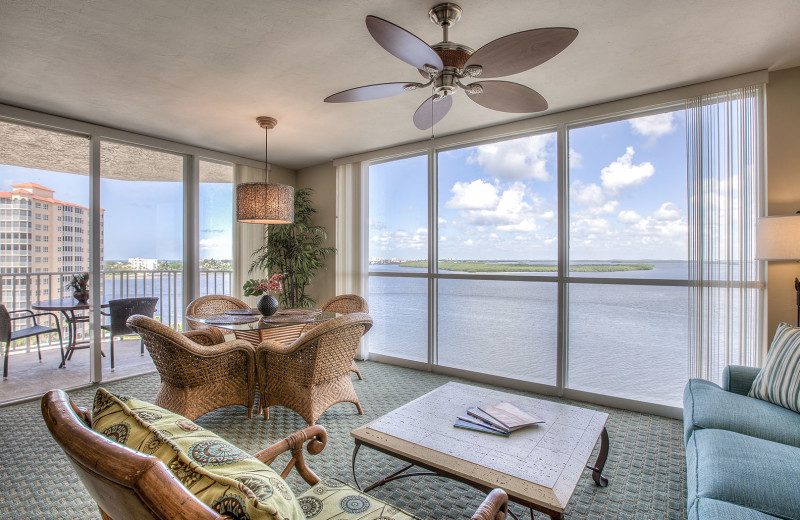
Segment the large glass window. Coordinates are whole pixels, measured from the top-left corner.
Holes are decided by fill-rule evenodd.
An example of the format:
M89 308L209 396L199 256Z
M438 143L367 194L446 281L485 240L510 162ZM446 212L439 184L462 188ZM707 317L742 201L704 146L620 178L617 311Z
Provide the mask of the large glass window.
M683 388L687 379L688 339L688 229L686 151L686 131L683 111L668 111L655 114L571 129L569 133L570 239L570 277L594 278L603 284L571 284L569 290L568 387L627 398L670 405L680 405Z
M372 329L369 339L370 351L411 360L428 362L427 308L428 237L427 156L418 156L372 165L369 170L370 211L369 216L369 271L377 276L370 277L369 290L370 312L378 325Z
M101 260L103 264L104 300L138 297L158 297L154 318L174 328L181 328L184 305L182 293L183 247L183 156L104 140L101 144ZM138 345L126 345L115 341L115 351L122 348L138 350ZM110 357L104 360L103 369L110 370Z
M201 160L199 164L200 181L199 190L199 241L200 275L200 295L217 294L231 295L231 281L233 250L233 165Z

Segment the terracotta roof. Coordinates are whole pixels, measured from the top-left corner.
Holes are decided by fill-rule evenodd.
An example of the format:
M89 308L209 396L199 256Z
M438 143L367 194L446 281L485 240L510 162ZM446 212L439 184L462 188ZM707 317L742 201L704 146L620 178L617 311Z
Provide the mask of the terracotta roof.
M40 189L52 192L54 192L55 191L39 184L29 182L25 182L27 183L24 183L12 185L13 188L33 188Z

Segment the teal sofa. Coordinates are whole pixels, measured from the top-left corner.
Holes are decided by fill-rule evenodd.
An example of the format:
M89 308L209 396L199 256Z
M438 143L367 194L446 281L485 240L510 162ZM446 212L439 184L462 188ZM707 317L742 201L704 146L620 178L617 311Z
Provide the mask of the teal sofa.
M703 379L691 379L685 388L683 413L687 468L687 510L689 520L741 520L800 519L800 414L765 401L746 396L759 370L751 367L729 366L724 370L722 387Z

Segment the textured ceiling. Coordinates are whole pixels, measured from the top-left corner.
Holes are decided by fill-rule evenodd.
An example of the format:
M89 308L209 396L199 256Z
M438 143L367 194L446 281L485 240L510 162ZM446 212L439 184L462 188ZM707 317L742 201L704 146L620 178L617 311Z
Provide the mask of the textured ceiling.
M406 0L268 1L144 0L2 0L0 8L0 102L263 160L263 131L255 123L256 115L276 116L279 125L270 134L270 162L295 170L354 153L425 139L429 133L416 130L410 117L428 93L416 92L375 101L334 105L321 102L330 93L370 83L420 80L415 70L387 53L371 39L363 20L368 13L393 21L433 45L441 39L440 29L429 22L426 12L436 1ZM800 65L800 3L796 0L594 0L459 0L465 15L450 32L450 39L476 49L497 37L527 29L552 26L576 27L581 33L573 44L555 58L531 71L506 78L535 88L548 100L551 112L766 68L773 70ZM490 111L471 102L460 92L449 115L435 127L438 136L530 117Z

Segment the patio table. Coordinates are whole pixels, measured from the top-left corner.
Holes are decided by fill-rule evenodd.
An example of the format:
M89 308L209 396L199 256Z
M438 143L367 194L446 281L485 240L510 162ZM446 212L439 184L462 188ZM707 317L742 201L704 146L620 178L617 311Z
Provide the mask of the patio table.
M69 337L66 352L62 349L62 361L58 368L65 368L66 361L71 358L75 350L80 349L89 348L90 340L85 340L77 341L77 323L89 322L89 316L75 313L91 309L91 305L90 301L80 302L71 297L59 299L38 302L30 306L33 310L56 311L61 312L68 326L68 331ZM107 308L110 303L106 300L101 303L101 308ZM101 355L105 356L101 349Z

